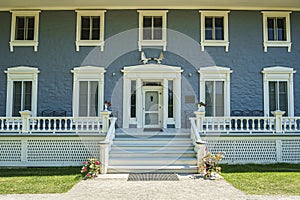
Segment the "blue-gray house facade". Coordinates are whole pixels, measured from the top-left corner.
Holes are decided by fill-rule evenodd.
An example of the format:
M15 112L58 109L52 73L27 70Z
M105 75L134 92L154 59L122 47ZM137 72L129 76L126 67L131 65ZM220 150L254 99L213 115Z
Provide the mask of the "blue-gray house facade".
M210 34L208 26L201 27L202 13L212 12L211 19L225 19L218 15L214 18L214 11L208 10L182 10L174 9L164 10L166 23L165 44L139 45L139 19L145 10L101 10L104 23L99 23L103 28L103 44L94 46L82 45L77 48L76 39L77 18L80 11L56 11L42 10L38 12L38 43L36 47L31 45L11 46L12 19L15 11L0 11L0 72L1 89L0 94L0 110L1 116L7 116L7 103L14 100L8 98L8 69L23 66L38 68L37 85L36 116L41 116L44 110L64 110L67 116L74 116L74 94L75 74L71 72L78 67L90 66L104 68L103 96L100 107L96 110L96 116L103 108L104 100L112 102L112 110L118 117L118 125L123 127L123 117L137 117L131 112L138 112L137 109L141 109L131 103L130 116L124 116L124 81L124 67L143 65L141 61L141 51L147 58L158 58L162 51L164 59L159 64L151 59L147 64L153 64L173 67L180 67L181 93L179 97L175 95L179 100L180 123L176 126L188 128L189 124L188 119L196 108L195 103L201 101L207 102L208 107L221 105L223 111L211 111L210 116L230 116L234 110L260 111L265 116L269 116L271 111L265 108L265 95L272 99L272 93L266 94L264 87L264 69L274 67L275 73L291 74L292 78L284 79L278 78L278 82L288 82L284 85L280 85L278 100L285 101L288 107L284 107L288 116L296 116L300 114L298 99L300 99L298 71L299 65L300 39L299 40L300 30L299 26L300 12L277 11L270 18L278 22L275 32L280 33L280 19L284 19L283 34L289 34L281 37L290 39L289 44L264 47L264 12L260 10L232 10L220 11L225 13L228 25L227 30L225 21L221 21L221 40L226 40L223 34L228 34L227 42L218 45L210 45L202 41L203 33ZM201 69L217 66L215 73L221 74L217 71L226 67L229 79L224 82L223 78L214 82L211 78L201 79ZM208 105L214 104L212 99L205 98L208 94L209 87L215 87L216 105ZM217 20L213 24L217 39L218 30ZM208 82L202 89L200 81ZM273 78L274 86L270 84L266 88L277 87ZM167 126L172 127L174 123L166 122ZM147 10L151 13L163 10ZM142 85L146 86L145 80L142 78ZM289 18L282 17L282 13ZM269 27L267 31L273 30ZM223 93L227 93L225 98ZM206 32L202 31L203 27ZM205 23L209 23L206 19Z

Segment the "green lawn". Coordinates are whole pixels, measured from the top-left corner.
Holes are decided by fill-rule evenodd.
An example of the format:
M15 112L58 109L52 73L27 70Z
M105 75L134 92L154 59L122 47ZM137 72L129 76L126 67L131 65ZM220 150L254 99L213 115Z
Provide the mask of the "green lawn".
M294 164L281 164L263 165L259 165L249 164L247 165L221 165L222 169L222 175L226 181L230 182L233 186L249 194L266 195L300 195L300 165Z
M44 193L61 193L66 192L82 179L80 172L80 167L65 167L61 168L0 168L0 194L24 194L29 193L33 194Z

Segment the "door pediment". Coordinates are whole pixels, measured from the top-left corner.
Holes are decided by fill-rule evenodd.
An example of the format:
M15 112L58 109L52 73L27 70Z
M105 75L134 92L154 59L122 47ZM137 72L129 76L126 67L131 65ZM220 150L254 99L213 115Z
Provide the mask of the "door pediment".
M181 73L184 71L179 67L172 66L157 64L146 64L144 65L128 66L121 70L124 73Z

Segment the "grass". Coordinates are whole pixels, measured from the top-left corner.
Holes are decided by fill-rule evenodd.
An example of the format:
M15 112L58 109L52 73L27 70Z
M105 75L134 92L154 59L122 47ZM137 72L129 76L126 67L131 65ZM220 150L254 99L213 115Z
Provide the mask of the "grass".
M69 190L77 183L82 179L80 172L80 168L76 167L65 167L61 168L0 168L0 194L31 194L54 193L63 193Z
M222 169L222 175L226 181L230 182L233 186L243 191L248 194L265 195L300 195L300 164L279 164L261 165L250 164L246 165L221 165Z

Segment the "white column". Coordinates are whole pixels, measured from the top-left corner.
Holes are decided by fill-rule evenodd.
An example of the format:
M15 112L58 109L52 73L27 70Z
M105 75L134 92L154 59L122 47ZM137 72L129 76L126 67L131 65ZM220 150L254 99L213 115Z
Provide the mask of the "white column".
M105 74L101 73L99 83L99 89L98 100L99 98L98 107L99 108L98 110L99 114L98 112L98 116L100 116L100 111L104 110L103 109L104 101L104 75Z
M109 128L109 117L111 113L111 111L101 111L102 121L102 130L103 132L107 132Z
M228 72L226 75L226 80L225 84L226 84L225 92L224 92L226 96L226 101L224 107L225 105L225 116L230 116L230 75Z
M174 91L175 95L174 104L175 114L174 118L175 122L175 128L181 128L181 78L177 77L174 81Z
M282 117L285 113L285 111L275 110L277 111L274 111L270 112L274 115L275 119L275 125L274 129L275 127L275 132L278 133L282 133Z
M143 126L143 104L142 91L143 93L142 88L142 82L140 78L139 77L136 81L136 116L137 124L137 128L142 128Z
M22 133L28 133L30 128L29 122L29 118L31 114L31 111L25 110L23 111L19 111L20 114L22 119Z
M124 74L123 89L123 128L129 128L130 116L130 101L131 85L131 81L127 78L126 78Z
M289 74L289 90L288 105L288 115L292 117L294 116L294 91L293 87L294 89L293 82L293 74L291 74L293 73Z

